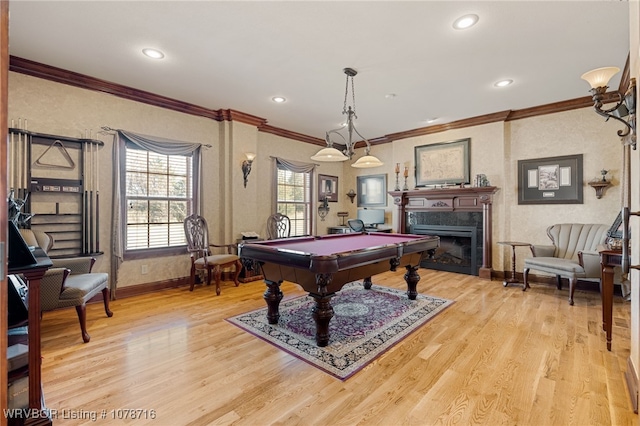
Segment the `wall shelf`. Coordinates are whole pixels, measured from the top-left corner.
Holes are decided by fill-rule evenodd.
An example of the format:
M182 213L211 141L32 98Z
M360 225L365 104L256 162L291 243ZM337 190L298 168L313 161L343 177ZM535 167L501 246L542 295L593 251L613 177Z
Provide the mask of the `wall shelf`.
M603 196L605 189L611 185L611 181L595 181L593 182L589 182L588 185L595 189L596 194L596 198L599 199Z

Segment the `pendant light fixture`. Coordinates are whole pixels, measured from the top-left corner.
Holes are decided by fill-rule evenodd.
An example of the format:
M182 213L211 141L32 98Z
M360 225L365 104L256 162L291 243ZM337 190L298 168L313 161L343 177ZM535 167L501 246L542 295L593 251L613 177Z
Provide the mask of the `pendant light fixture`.
M315 161L326 162L333 162L346 161L352 158L355 153L355 147L356 141L353 140L353 133L359 136L366 144L365 155L352 164L352 167L361 168L369 168L381 166L384 164L374 156L370 155L371 143L361 135L355 127L354 121L357 117L356 113L355 94L353 78L358 72L350 67L343 70L346 75L346 83L344 103L342 113L347 116L346 124L337 129L327 131L325 139L327 146L316 153L311 159ZM345 145L345 149L341 151L333 147L334 141L332 139L333 135L342 138L342 142L334 142L338 145ZM349 81L351 81L352 105L347 105L348 94L349 90ZM347 128L347 137L339 132Z

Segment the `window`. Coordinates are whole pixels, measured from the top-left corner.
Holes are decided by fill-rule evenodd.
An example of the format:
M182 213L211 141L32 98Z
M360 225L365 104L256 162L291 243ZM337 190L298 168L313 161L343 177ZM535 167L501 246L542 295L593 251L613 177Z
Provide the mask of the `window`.
M125 206L126 214L125 247L127 251L173 247L186 245L183 224L184 218L193 212L194 198L194 161L192 156L160 154L126 145L126 195Z
M311 172L294 172L285 168L285 166L278 165L276 178L277 186L276 211L289 217L291 226L291 236L311 235Z

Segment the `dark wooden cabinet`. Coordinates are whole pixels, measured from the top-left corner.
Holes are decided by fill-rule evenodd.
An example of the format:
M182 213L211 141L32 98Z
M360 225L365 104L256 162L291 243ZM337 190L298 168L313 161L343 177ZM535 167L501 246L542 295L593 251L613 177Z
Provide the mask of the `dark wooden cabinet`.
M52 423L45 408L41 380L41 347L40 324L40 282L44 274L52 265L51 260L42 250L37 248L34 253L37 262L29 265L9 267L9 274L22 275L25 279L28 289L28 334L22 338L28 343L28 371L17 372L16 377L23 377L25 373L28 374L29 412L33 415L27 419L17 418L8 419L8 424L43 425L48 425ZM14 341L10 338L8 343L19 342L21 337L11 336Z

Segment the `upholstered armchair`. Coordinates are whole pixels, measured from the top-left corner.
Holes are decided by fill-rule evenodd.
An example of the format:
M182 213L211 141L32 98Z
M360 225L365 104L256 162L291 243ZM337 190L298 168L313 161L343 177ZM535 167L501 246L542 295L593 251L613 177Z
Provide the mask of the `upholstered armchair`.
M530 246L533 256L524 260L523 282L523 291L530 288L528 278L530 269L556 275L558 289L561 289L561 278L567 278L569 282L569 305L575 304L573 298L576 284L578 279L599 282L601 274L600 259L598 251L599 246L604 245L607 237L608 225L600 224L556 224L547 228L547 234L551 241L552 245L536 245Z
M43 312L71 306L75 307L79 319L82 338L85 343L90 342L90 336L87 331L86 322L86 303L102 291L103 302L106 315L110 318L113 314L109 307L110 295L108 274L91 272L96 259L92 257L77 257L64 259L52 259L53 266L44 275L41 281L41 308ZM21 229L20 232L29 246L40 246L46 253L54 244L54 240L49 234L39 231L34 231L30 229Z

